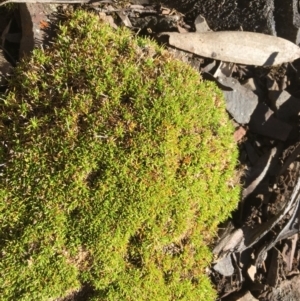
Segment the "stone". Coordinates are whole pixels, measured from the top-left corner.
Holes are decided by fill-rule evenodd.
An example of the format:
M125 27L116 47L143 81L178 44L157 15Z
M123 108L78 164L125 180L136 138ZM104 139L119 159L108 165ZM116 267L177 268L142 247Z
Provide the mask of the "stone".
M236 121L241 124L245 124L249 123L252 114L256 108L258 103L258 97L250 90L244 87L235 79L228 77L218 79L222 84L228 87L232 88L232 91L223 91L225 97L227 110Z
M218 261L213 267L213 269L219 273L224 276L232 276L234 272L234 269L231 257L231 255L229 254Z
M33 3L19 3L19 9L21 18L22 36L19 53L21 58L30 54L31 51L37 46L43 44L46 37L46 29L50 26L50 22L52 18L53 18L58 6L57 4Z
M264 94L259 84L259 82L258 78L249 78L242 82L242 84L245 88L249 89L259 97L259 99L263 99L264 95Z
M271 35L276 35L274 16L274 0L254 0L224 1L208 0L204 1L194 0L185 1L181 0L163 0L161 3L169 7L174 8L185 14L187 19L194 21L200 13L206 20L210 28L214 31L237 30L265 33ZM284 3L286 1L280 0Z
M2 50L0 48L0 86L2 86L6 85L7 82L6 77L10 75L12 72L12 66L5 58Z
M251 117L251 120L249 124L249 129L253 132L270 138L277 139L281 141L286 141L292 129L292 126L276 118L273 111L264 103L259 103L256 108Z
M249 141L245 141L244 145L245 147L246 152L249 160L252 165L253 165L258 161L259 157L259 156L255 150L255 149Z
M286 39L291 41L298 45L300 42L300 30L299 32L300 25L299 2L298 0L284 0L286 1L279 0L275 0L275 10L274 15L276 24L277 34L278 36Z
M269 91L269 98L273 101L275 102L276 110L276 117L280 119L280 120L287 121L293 116L297 116L299 114L300 110L300 99L297 98L293 96L289 93L287 91L283 90L284 91Z

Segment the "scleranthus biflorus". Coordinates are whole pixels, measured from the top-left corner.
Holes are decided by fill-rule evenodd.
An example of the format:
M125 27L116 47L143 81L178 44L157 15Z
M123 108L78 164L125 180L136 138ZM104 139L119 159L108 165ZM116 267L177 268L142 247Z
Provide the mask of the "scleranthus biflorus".
M48 50L34 50L32 56L18 65L8 93L1 99L1 151L0 206L1 236L0 287L2 300L50 300L65 296L87 284L94 289L90 300L158 300L215 300L215 293L204 271L212 257L208 246L212 241L218 223L225 220L238 203L239 188L231 185L237 158L237 152L232 136L233 129L226 113L221 92L212 83L202 82L195 70L174 58L165 50L148 39L136 37L124 27L115 31L93 14L78 10L61 25L56 40Z

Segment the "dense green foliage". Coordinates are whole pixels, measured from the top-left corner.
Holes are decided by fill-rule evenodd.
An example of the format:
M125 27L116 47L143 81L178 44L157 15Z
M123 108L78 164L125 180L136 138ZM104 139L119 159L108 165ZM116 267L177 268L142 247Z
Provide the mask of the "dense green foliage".
M126 29L113 30L89 12L77 11L60 27L58 37L49 50L34 50L33 56L20 63L10 84L10 91L1 101L0 130L1 145L0 210L0 300L47 300L66 295L87 283L95 289L94 300L150 300L214 300L215 294L204 271L212 256L208 246L211 242L218 223L225 220L237 205L239 189L232 186L237 153L232 137L232 128L225 111L222 95L213 84L200 81L198 73L190 67L172 58L170 54L148 39L136 38Z

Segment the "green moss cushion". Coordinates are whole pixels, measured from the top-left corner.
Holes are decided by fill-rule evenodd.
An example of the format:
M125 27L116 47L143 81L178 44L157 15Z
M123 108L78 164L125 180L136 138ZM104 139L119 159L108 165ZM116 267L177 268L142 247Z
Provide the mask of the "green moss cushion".
M180 62L150 40L134 37L130 31L125 29L114 30L91 13L77 11L59 28L59 35L49 50L34 50L32 57L20 63L10 84L10 91L1 101L0 129L1 151L0 203L0 284L1 300L50 300L67 295L87 284L94 289L93 300L165 301L170 300L214 300L215 293L204 271L212 257L208 245L212 240L218 223L225 220L237 205L239 189L232 186L237 152L232 136L232 127L225 110L222 95L213 84L201 81L196 71Z

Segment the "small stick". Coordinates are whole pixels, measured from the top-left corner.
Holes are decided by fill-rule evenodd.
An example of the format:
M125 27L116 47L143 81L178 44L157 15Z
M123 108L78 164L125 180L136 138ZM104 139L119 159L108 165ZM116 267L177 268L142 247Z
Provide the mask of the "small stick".
M0 2L0 6L10 3L44 3L61 4L84 3L88 3L93 2L90 0L8 0L1 3Z

